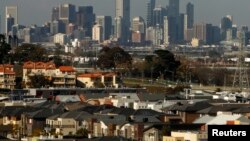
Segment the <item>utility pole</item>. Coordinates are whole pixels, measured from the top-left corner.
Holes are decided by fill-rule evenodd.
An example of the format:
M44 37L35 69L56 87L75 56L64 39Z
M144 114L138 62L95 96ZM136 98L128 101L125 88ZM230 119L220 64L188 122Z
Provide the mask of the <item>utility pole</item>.
M242 92L243 88L246 89L250 88L249 87L249 83L247 74L247 70L245 65L245 61L244 48L245 36L243 32L240 33L239 44L239 50L238 54L237 67L235 72L233 84L233 88L238 89Z

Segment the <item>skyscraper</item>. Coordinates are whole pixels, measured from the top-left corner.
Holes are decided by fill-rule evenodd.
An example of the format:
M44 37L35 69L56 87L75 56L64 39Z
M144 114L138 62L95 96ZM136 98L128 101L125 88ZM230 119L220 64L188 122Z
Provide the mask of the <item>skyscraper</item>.
M213 40L212 37L213 39L213 28L212 24L208 24L200 23L199 24L195 24L194 27L194 37L198 39L203 41L206 44L211 44Z
M95 19L95 14L93 12L93 7L91 6L79 6L78 11L76 15L76 24L81 27L86 31L86 36L91 37L92 37L91 32L92 34L92 26L94 25Z
M96 19L96 24L98 24L102 26L103 28L103 32L102 36L104 37L101 37L105 40L109 39L111 35L112 21L112 17L110 16L97 16Z
M92 31L92 40L98 41L98 43L101 43L103 40L103 27L101 25L97 24L93 26Z
M153 11L155 7L155 0L147 0L147 22L146 20L147 24L147 27L152 26L153 22Z
M143 18L139 16L140 17L137 17L133 18L132 23L132 30L135 31L139 31L139 32L144 34L145 32L145 23Z
M169 29L168 21L168 17L166 16L164 16L164 24L163 33L164 37L163 42L164 40L164 45L169 45L169 32L168 27Z
M15 22L14 23L15 19L12 17L10 16L12 15L7 15L6 20L6 35L11 35L10 32L12 30L12 26L13 26Z
M226 39L226 36L227 30L232 29L232 18L229 16L225 17L224 16L221 20L221 39L224 40Z
M53 7L52 10L51 20L54 21L55 20L59 20L59 7Z
M189 2L186 6L186 10L187 20L187 28L193 28L194 20L194 5Z
M156 7L153 11L153 26L157 26L157 25L161 27L163 26L163 17L166 16L167 16L167 12L166 8L158 7Z
M123 39L124 33L123 35L123 30L122 29L123 25L124 21L123 23L123 18L121 17L115 17L114 22L114 37L119 41Z
M6 17L6 19L8 15L14 18L14 24L18 24L18 11L17 6L6 6L5 13Z
M169 3L168 16L173 17L177 17L179 14L179 6L180 8L179 4L179 0L169 0Z
M69 4L61 4L59 7L59 19L66 24L73 23L75 22L75 5Z
M130 0L116 0L115 3L116 7L115 8L115 17L121 17L123 21L122 28L124 37L123 35L123 37L122 42L126 44L129 39L130 31L129 32L130 24Z

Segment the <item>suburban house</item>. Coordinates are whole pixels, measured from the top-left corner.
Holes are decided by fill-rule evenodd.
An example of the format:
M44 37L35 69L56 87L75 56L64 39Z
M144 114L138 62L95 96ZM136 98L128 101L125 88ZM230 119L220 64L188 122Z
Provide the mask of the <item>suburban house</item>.
M202 131L172 131L171 134L171 136L163 136L163 141L196 141L207 140L208 138L207 133Z
M15 77L15 72L13 70L13 65L7 64L0 64L0 88L13 89L14 89L16 82L15 84L16 75Z
M118 85L116 79L117 79L117 75L115 73L109 72L96 72L94 73L87 73L78 75L77 78L78 82L87 88L92 88L97 86L94 85L98 85L99 82L103 87L111 87L118 88Z
M44 75L47 79L52 80L53 80L53 86L51 87L61 87L74 88L76 84L76 72L73 67L69 66L61 66L58 68L56 68L55 64L51 62L37 62L27 61L29 62L25 62L23 66L23 80L26 86L26 88L29 88L30 86L30 78L31 76L40 75Z
M54 115L46 119L46 124L49 129L50 127L50 130L54 129L56 133L64 135L76 134L77 130L81 129L81 128L89 130L93 129L92 128L91 126L92 126L91 122L93 118L93 115L83 111L72 111L57 115Z

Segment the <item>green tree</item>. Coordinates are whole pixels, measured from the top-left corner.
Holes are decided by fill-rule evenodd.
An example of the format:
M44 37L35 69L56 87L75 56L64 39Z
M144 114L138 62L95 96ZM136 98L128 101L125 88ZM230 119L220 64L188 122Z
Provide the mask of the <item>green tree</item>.
M11 49L10 45L6 43L5 36L1 34L0 35L0 62L1 64L10 61L8 60L10 56L10 54L9 54Z
M39 75L41 74L38 75L30 76L30 87L33 88L40 88L45 87L51 85L52 85L53 81L54 80L50 80L43 75Z
M46 49L40 46L41 45L27 44L22 44L21 46L15 49L14 57L13 55L15 61L23 62L30 61L36 61L34 62L41 61L48 61L48 57Z
M88 137L88 130L84 128L81 128L77 130L76 133L77 136Z
M153 78L158 78L158 77L174 79L175 74L176 76L176 71L177 69L180 65L180 61L177 61L175 58L174 54L169 51L165 50L156 50L155 52L156 56L146 56L145 61L145 68L146 76L153 76Z
M115 47L111 48L107 47L103 47L103 48L100 52L100 54L98 58L97 65L102 69L110 69L115 68L113 69L120 68L126 68L130 69L131 67L132 61L132 57L126 52L121 48L119 47Z

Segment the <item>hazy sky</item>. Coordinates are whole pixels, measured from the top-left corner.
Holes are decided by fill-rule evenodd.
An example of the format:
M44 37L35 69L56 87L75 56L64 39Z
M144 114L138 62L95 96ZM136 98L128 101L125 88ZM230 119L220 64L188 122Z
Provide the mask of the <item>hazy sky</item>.
M90 5L94 6L94 12L98 15L109 15L114 16L115 7L115 0L0 0L0 14L2 18L1 23L3 28L4 22L4 10L6 5L17 5L19 9L19 23L26 25L36 24L41 25L50 19L51 12L52 6L57 6L61 3L65 3L65 2L74 4L78 6L83 5ZM187 2L192 2L195 6L195 22L201 22L203 21L208 23L212 23L216 25L219 25L221 17L228 15L233 15L234 23L238 25L250 25L250 0L180 0L181 6L181 12L185 12L185 6ZM131 0L131 18L135 16L140 16L145 17L146 13L146 0ZM169 0L156 0L158 5L166 6Z

